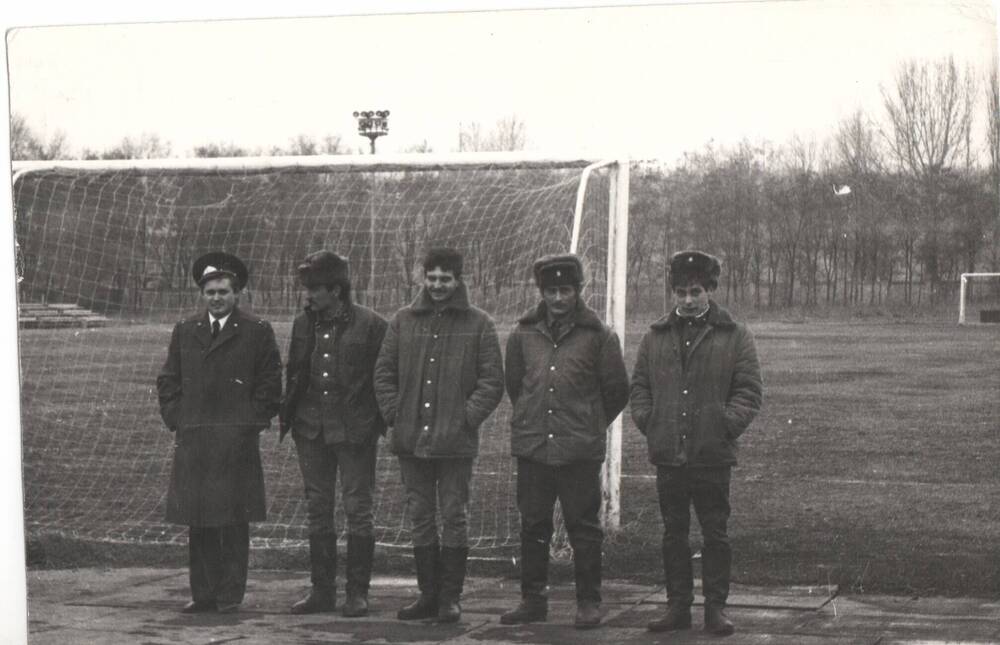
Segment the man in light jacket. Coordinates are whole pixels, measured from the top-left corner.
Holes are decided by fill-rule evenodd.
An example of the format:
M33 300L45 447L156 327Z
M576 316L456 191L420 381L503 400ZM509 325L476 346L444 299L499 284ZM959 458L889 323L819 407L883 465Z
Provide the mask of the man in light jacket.
M717 258L699 251L682 251L671 257L669 282L673 290L674 309L651 326L640 343L631 385L631 412L637 428L646 436L650 461L657 467L657 488L664 529L662 547L667 596L667 615L648 624L649 630L658 632L690 628L693 578L689 541L690 507L693 503L703 535L702 562L705 630L718 635L732 634L735 628L724 612L729 590L731 553L727 530L731 468L736 464L737 442L757 414L762 403L762 382L753 336L745 325L737 322L710 297L718 285L721 267Z
M576 254L547 255L534 262L533 271L542 301L521 318L508 340L505 361L506 388L513 405L511 428L512 455L517 458L517 500L521 521L521 604L500 617L505 625L547 620L546 588L554 505L558 498L573 552L577 605L575 627L583 629L600 625L601 580L603 531L598 517L602 500L600 476L605 455L606 429L628 403L628 377L618 336L582 301L583 266Z
M462 256L453 249L439 248L428 251L423 261L424 285L412 303L398 311L391 320L375 367L375 393L384 419L390 427L389 447L398 458L412 525L413 549L420 597L396 613L400 620L434 618L440 622L457 622L461 616L460 598L463 587L468 553L467 512L473 461L478 453L478 428L499 404L503 394L502 358L494 322L487 313L471 305L462 276ZM439 514L442 526L440 537L436 526Z

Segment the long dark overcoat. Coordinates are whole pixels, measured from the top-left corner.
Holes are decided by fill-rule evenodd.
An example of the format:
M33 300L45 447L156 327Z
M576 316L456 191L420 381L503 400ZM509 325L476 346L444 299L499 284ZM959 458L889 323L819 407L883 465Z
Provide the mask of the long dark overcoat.
M281 392L281 361L271 324L236 308L216 339L212 339L207 313L202 313L177 323L173 331L166 360L157 380L161 417L175 437L174 457L167 500L166 521L202 528L265 520L265 495L259 448L259 432L269 426L271 418L277 414Z

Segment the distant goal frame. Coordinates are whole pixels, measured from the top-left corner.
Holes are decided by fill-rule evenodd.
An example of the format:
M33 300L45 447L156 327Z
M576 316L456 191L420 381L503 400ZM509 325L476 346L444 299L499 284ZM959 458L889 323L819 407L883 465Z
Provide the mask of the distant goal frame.
M959 312L958 325L970 324L967 319L967 292L968 280L971 278L995 278L1000 279L1000 272L972 272L968 273L962 273L960 277Z

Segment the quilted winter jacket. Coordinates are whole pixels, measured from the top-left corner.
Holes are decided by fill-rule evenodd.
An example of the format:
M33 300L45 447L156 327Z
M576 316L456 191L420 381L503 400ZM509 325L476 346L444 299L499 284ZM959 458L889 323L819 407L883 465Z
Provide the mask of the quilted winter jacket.
M735 322L727 311L711 300L707 323L691 346L686 368L681 358L679 342L681 320L674 311L654 323L644 336L639 347L631 386L631 412L636 425L647 439L650 462L657 465L676 466L684 464L679 448L684 441L687 465L708 467L734 465L737 461L737 439L748 427L760 409L762 401L762 381L753 336L744 324Z
M385 425L379 414L373 388L373 370L387 324L374 310L351 302L351 317L336 344L333 398L333 407L337 412L337 419L330 420L343 425L348 444L363 444L377 434L385 432ZM280 415L280 440L294 426L297 409L308 391L310 366L315 345L315 330L316 314L308 308L294 318L291 336L286 375L285 397L282 401Z
M426 458L475 457L478 452L478 428L496 408L503 397L503 372L501 352L494 322L487 313L469 304L466 286L461 284L441 312L436 312L430 297L423 288L413 302L396 313L390 321L375 367L375 393L384 420L390 426L389 447L395 455ZM422 408L429 402L425 398L434 400L433 408Z
M604 461L607 427L627 405L629 393L627 372L618 336L601 321L592 310L581 304L572 328L562 331L558 338L553 338L546 322L546 305L542 303L522 317L508 339L505 360L505 375L507 391L512 402L511 441L513 455L549 465L563 465L579 461Z

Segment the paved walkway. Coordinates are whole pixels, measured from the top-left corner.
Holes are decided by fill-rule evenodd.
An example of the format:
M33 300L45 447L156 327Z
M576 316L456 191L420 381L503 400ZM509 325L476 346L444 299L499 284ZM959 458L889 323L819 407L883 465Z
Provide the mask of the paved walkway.
M405 623L395 619L395 611L416 593L413 579L376 577L371 590L372 614L365 619L344 619L335 614L292 616L286 610L304 591L308 575L294 572L252 570L243 611L234 615L181 615L177 610L189 599L185 569L85 569L51 571L29 571L29 641L32 645L204 643L268 644L277 643L473 643L477 644L508 643L585 645L591 643L705 643L789 645L908 645L1000 643L1000 602L974 599L908 598L877 596L838 597L835 589L808 587L769 589L734 586L729 611L739 631L728 638L711 637L700 630L700 607L695 607L695 630L670 634L651 634L644 629L646 622L664 612L663 588L606 580L604 587L606 623L596 630L580 631L571 628L575 605L570 585L552 588L548 623L507 627L498 623L498 615L516 603L518 582L499 578L475 578L467 581L462 622L451 626Z

